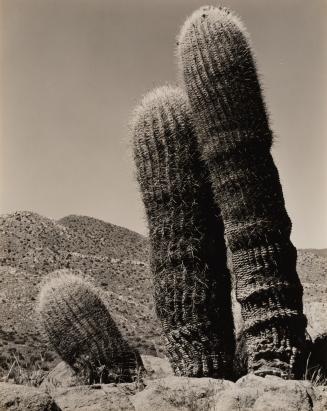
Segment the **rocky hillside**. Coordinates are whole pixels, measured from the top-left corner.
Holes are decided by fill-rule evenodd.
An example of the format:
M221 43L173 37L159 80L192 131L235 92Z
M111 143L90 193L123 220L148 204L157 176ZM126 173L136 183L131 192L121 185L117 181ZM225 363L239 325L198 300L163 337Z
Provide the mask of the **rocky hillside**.
M304 290L304 310L308 319L308 331L313 339L317 336L317 335L327 331L327 249L321 250L298 250L298 271Z
M46 369L53 366L58 359L48 346L40 328L34 309L40 283L50 272L58 269L69 268L91 277L96 285L107 291L111 312L123 333L142 352L156 354L160 346L160 331L153 312L152 288L147 261L148 250L146 238L132 231L88 217L76 216L68 216L57 222L30 212L17 212L0 217L0 357L0 369L8 370L15 360L19 361L21 367L29 369L40 367Z
M160 330L154 314L152 296L152 287L148 264L148 246L147 239L132 231L93 218L80 216L69 216L57 221L52 220L30 212L18 212L0 217L0 375L7 372L14 363L29 370L40 368L52 368L58 360L48 345L38 325L37 317L34 311L36 299L41 281L53 270L68 268L90 276L96 284L106 290L112 313L122 331L132 344L146 354L162 354ZM325 329L327 309L325 304L327 292L327 257L323 250L299 250L298 269L305 291L305 306L310 322L310 332L315 335Z

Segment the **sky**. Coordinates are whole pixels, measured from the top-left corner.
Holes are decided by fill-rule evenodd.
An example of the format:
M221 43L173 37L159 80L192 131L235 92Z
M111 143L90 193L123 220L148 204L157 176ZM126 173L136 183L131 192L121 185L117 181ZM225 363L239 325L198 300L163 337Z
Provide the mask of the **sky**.
M176 82L177 66L174 56L176 37L185 18L206 2L195 0L0 0L1 13L0 32L0 214L21 210L30 210L55 219L71 214L88 215L147 234L143 207L135 177L128 127L132 110L146 92L157 86ZM298 248L327 248L327 23L327 0L226 0L207 4L228 6L241 17L251 35L275 137L273 155L279 169L287 210L293 222L292 240Z

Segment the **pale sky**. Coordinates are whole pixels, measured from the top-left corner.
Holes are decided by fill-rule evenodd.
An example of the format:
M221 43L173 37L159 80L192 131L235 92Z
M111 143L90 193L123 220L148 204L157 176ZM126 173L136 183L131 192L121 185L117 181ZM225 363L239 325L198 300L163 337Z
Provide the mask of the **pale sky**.
M184 20L193 10L206 3L215 5L222 4L231 8L242 18L251 35L263 81L266 97L276 138L273 153L279 169L288 211L293 222L292 240L298 248L327 248L327 242L327 22L327 0L226 0L218 3L194 0L0 0L2 21L0 25L1 51L1 72L0 95L1 100L0 213L29 209L51 218L59 218L69 214L89 215L146 234L146 226L143 209L135 178L129 143L128 124L132 110L144 93L167 82L175 83L177 69L174 57L175 38Z

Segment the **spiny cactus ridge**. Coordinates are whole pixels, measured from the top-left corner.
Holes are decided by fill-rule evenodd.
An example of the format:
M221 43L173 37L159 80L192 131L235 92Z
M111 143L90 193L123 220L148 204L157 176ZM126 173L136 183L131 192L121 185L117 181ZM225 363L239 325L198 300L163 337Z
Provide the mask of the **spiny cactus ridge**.
M226 248L223 235L223 227L219 210L215 207L208 178L199 157L186 95L182 90L168 86L150 92L135 111L132 127L137 175L148 220L151 252L151 268L154 280L156 312L162 324L167 344L167 353L176 375L200 377L204 376L229 378L231 374L234 349L234 340L230 293L230 281L226 261Z
M90 283L66 270L61 270L52 275L50 279L45 283L40 292L38 309L43 327L52 345L61 358L75 370L77 374L86 378L89 383L98 382L131 382L143 368L142 361L138 352L132 349L122 336L111 316L99 290Z
M204 7L197 11L186 21L179 36L178 56L183 79L192 109L201 155L208 168L216 202L221 209L228 245L232 253L233 270L236 276L236 294L242 310L248 372L254 372L259 375L274 374L289 378L299 378L303 371L304 363L303 358L306 320L302 308L302 288L296 270L296 250L290 240L291 222L286 211L279 176L270 152L272 135L269 124L248 36L241 22L235 15L224 8Z

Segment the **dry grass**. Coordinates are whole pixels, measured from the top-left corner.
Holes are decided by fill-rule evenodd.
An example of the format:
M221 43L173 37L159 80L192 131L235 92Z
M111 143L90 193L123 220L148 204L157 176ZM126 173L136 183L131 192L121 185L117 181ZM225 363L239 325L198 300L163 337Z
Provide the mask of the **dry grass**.
M12 363L9 368L8 373L1 378L1 382L6 382L16 384L38 387L42 382L47 375L49 371L43 371L40 367L36 365L29 369L22 367L18 359L14 354L13 356L14 358Z
M174 390L161 383L159 379L157 382L157 390L160 391L162 397L171 405L175 407L183 410L194 411L207 411L211 410L215 403L216 399L214 398L218 391L216 386L210 381L207 388L202 392L197 392L192 389L189 381L186 382L185 389Z

